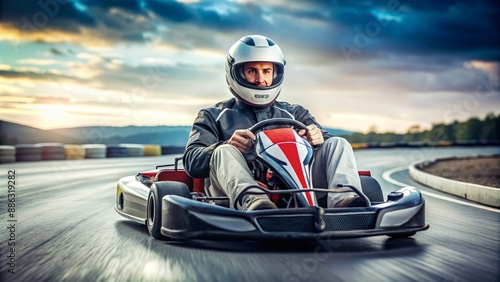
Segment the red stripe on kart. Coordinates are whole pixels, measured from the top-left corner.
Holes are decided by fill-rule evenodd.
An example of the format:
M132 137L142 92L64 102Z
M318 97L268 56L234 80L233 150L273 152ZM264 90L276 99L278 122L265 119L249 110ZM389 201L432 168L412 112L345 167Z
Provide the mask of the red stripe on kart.
M299 155L295 137L294 130L290 128L281 128L264 132L273 144L277 144L284 153L298 178L302 187L306 189L309 188L305 176L305 174ZM311 193L304 193L308 202L310 206L314 205L314 201L312 197ZM282 142L294 142L292 143L286 143L278 144Z
M309 188L305 176L305 172L303 171L303 167L301 161L299 157L297 146L295 143L284 143L278 145L288 159L288 161L292 167L298 178L303 189ZM306 198L310 206L314 204L311 193L305 193Z
M277 129L264 131L265 135L270 139L273 144L276 144L282 142L295 142L295 137L293 129L289 128L279 128Z
M302 167L297 148L297 145L293 143L285 143L281 144L277 144L284 153L288 160L288 161L297 175L299 179L300 183L303 188L307 188L307 183L304 176L303 167Z

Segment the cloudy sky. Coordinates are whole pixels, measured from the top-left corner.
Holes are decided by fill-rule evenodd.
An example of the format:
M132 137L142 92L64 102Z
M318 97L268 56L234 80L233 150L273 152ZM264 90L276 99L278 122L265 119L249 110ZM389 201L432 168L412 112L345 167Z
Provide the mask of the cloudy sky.
M232 97L224 79L224 58L229 47L243 35L262 34L271 38L281 46L287 62L283 89L279 99L301 104L310 110L323 126L364 132L374 125L379 131L406 132L409 127L416 124L427 129L434 123L464 120L472 116L483 117L488 113L500 113L499 71L500 67L500 9L496 1L424 1L382 0L352 1L318 0L311 1L289 0L178 1L156 0L1 0L0 8L0 119L46 129L92 125L108 126L143 125L190 125L199 109Z

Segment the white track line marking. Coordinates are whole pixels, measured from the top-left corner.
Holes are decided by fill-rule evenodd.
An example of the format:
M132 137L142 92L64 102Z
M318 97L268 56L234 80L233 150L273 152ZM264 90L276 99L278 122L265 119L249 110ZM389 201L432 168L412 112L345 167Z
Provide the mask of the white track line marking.
M425 195L447 201L463 205L481 209L498 213L500 213L500 209L498 209L491 207L476 204L468 202L462 201L452 198L430 192L420 190L420 192ZM384 180L395 185L403 187L408 186L412 186L409 184L403 183L391 178L392 174L403 170L407 170L409 166L402 166L385 171L382 176Z

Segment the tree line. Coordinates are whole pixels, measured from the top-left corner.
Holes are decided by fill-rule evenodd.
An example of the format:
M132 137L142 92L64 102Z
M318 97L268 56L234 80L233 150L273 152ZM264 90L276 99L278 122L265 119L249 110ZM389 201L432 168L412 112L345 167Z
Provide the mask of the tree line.
M406 133L402 134L391 132L381 133L377 133L374 126L370 129L368 133L355 133L343 137L352 143L380 143L399 142L403 143L414 142L459 142L478 142L497 143L500 139L500 114L496 115L491 113L482 119L476 117L472 117L465 121L461 122L456 120L450 123L442 123L432 124L431 130L422 130L419 125L414 125L410 127Z

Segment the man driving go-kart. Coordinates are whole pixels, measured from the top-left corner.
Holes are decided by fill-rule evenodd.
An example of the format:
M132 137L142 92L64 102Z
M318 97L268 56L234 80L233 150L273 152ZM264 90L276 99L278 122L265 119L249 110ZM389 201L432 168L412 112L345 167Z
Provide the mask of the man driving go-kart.
M279 95L284 78L285 62L281 49L273 40L261 35L251 35L240 38L229 50L225 64L226 81L234 98L220 102L199 112L194 122L183 159L185 169L189 176L195 178L209 178L208 191L213 197L229 197L228 207L244 211L271 209L276 209L278 203L267 196L258 187L263 185L255 179L255 169L252 165L252 152L256 135L249 128L261 121L273 119L289 119L299 121L308 128L299 129L298 134L314 148L310 171L313 187L318 188L339 189L338 185L352 186L361 190L360 178L351 146L345 139L333 136L322 128L309 111L302 106L276 100ZM317 193L313 200L328 208L343 207L361 207L367 205L364 195L342 187L342 193ZM271 123L268 127L273 128Z
M351 146L345 139L333 136L321 128L312 115L302 106L276 101L284 78L285 61L280 48L270 39L256 34L240 38L230 49L226 61L226 79L233 98L200 111L193 125L184 155L175 159L175 163L157 166L154 170L143 171L120 179L116 187L115 209L121 216L147 226L150 235L156 239L190 240L194 239L305 240L321 238L353 238L383 235L399 238L406 238L430 227L425 221L425 199L415 187L403 187L384 196L381 187L368 171L358 171ZM183 168L177 165L182 158Z

